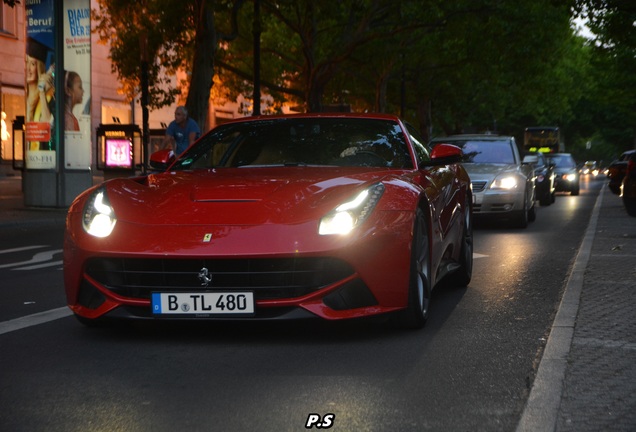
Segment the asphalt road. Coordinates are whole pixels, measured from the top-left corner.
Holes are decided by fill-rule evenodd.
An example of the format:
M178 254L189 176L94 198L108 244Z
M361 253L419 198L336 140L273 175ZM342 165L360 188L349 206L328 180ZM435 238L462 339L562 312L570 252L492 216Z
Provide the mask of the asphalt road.
M516 429L546 339L602 181L582 182L581 196L558 195L554 205L537 208L537 220L524 230L507 228L499 224L478 224L475 233L475 261L473 281L467 289L441 289L434 294L430 319L423 331L402 331L382 321L273 323L143 323L94 329L84 328L65 311L61 265L62 225L0 230L0 323L16 322L15 330L5 325L0 340L0 431L172 431L177 430L200 431L300 431L323 422L333 431L508 431ZM53 310L48 319L34 314Z

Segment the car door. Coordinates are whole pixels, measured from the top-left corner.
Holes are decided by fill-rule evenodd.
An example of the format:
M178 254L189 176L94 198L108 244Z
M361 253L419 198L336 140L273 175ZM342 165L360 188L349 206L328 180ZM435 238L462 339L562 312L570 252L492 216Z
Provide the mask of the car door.
M458 166L448 165L430 167L425 164L430 161L430 151L421 138L418 132L411 127L407 126L412 144L416 154L418 166L426 168L420 170L436 190L436 195L430 194L429 198L433 200L433 212L435 213L434 228L439 236L444 240L454 224L457 223L456 219L460 212L457 212L457 207L460 206L459 198L459 181L456 170Z

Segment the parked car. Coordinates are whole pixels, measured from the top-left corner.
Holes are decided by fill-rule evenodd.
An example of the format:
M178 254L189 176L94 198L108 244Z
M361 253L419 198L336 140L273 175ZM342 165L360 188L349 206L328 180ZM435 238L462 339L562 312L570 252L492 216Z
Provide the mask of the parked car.
M629 154L629 158L627 161L626 172L622 180L620 193L626 210L629 215L636 217L636 151L631 151Z
M556 183L555 164L550 163L543 153L536 152L528 154L524 157L523 162L527 164L531 164L534 168L534 174L536 190L536 197L542 206L547 206L551 204L555 201Z
M462 163L470 175L473 191L474 201L473 210L475 215L484 218L507 218L516 226L522 228L527 227L529 221L534 221L536 217L535 208L535 192L534 171L532 166L522 162L514 137L494 135L456 135L447 137L441 137L433 139L430 144L433 149L440 144L451 144L461 147L463 152Z
M215 319L273 320L318 317L329 321L392 313L404 327L421 328L427 319L432 289L443 279L452 285L467 286L472 276L473 245L470 179L461 164L461 149L447 144L430 151L413 128L395 116L376 114L321 114L250 117L222 124L202 137L176 159L169 149L151 155L151 163L160 171L143 177L112 179L81 194L68 209L64 248L64 278L68 305L79 321L91 326L103 318L170 319L200 320Z
M632 155L636 153L636 150L629 150L621 154L621 155L618 159L612 162L608 168L607 176L609 180L608 185L609 189L615 194L620 194L620 190L623 178L624 178L627 171L628 160L630 159Z
M567 192L575 196L580 194L580 174L575 161L571 154L567 153L552 153L547 154L548 160L555 165L556 179L556 191Z

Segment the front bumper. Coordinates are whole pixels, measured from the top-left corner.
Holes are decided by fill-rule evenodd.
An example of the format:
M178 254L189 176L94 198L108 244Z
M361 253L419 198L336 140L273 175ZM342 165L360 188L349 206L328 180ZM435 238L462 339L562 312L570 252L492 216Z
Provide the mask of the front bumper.
M95 239L72 227L80 226L79 215L70 215L67 221L64 256L64 275L68 305L77 316L89 319L108 317L145 318L164 318L152 315L150 295L154 292L171 292L196 293L208 291L252 291L255 299L255 315L246 319L277 319L313 316L332 320L354 318L392 312L406 307L409 277L412 216L410 212L389 211L380 213L374 222L349 238L317 237L315 242L308 242L307 230L316 231L316 226L262 227L236 227L234 242L232 228L227 227L224 236L213 236L213 241L202 246L200 241L203 237L200 226L170 225L170 234L163 235L158 227L134 226L118 221L119 239ZM198 275L204 267L210 270L213 283L202 288ZM197 315L196 319L228 319L223 317ZM198 239L189 245L187 239Z

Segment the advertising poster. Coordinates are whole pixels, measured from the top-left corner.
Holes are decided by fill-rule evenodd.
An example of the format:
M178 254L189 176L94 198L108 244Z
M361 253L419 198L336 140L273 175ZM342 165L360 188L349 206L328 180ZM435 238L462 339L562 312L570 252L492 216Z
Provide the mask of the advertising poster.
M56 149L55 136L53 132L56 90L55 85L55 76L56 70L54 46L55 35L54 20L54 0L25 1L27 43L25 60L26 92L26 114L25 119L26 157L25 161L27 169L56 169Z
M63 34L64 46L64 89L58 93L64 97L63 108L64 112L63 119L65 150L64 155L65 159L64 164L67 169L90 169L92 144L91 138L91 39L90 0L64 0Z

